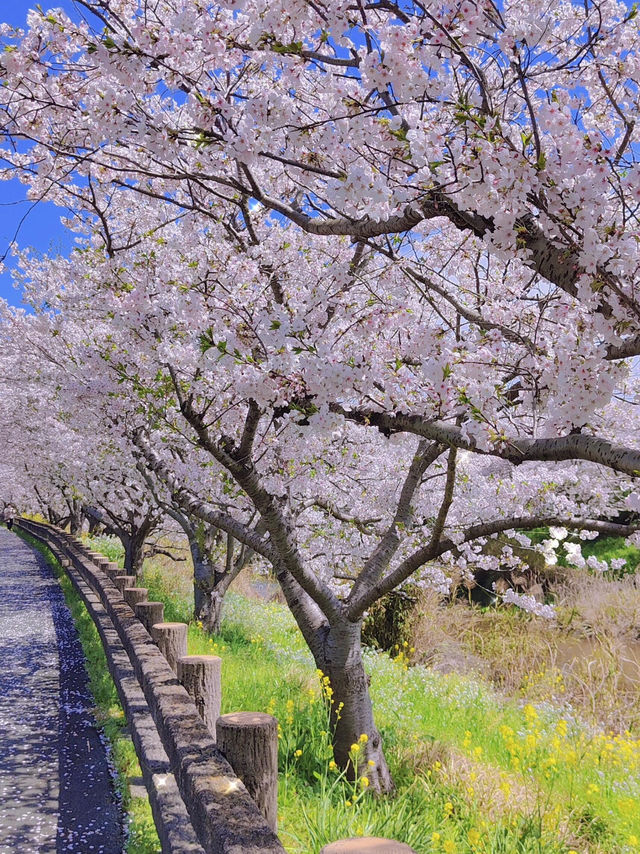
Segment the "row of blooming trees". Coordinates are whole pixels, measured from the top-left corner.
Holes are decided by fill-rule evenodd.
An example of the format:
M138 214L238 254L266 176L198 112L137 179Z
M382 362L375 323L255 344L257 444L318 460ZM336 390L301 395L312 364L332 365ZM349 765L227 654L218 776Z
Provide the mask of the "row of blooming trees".
M392 787L370 701L360 644L362 619L373 602L409 580L447 590L451 572L518 562L508 544L493 558L483 551L487 538L550 524L577 531L633 534L634 527L605 521L637 503L633 480L640 470L633 357L640 353L637 215L640 187L633 136L637 111L637 25L624 3L495 5L491 2L431 3L159 2L77 2L100 19L103 33L58 12L31 12L27 32L1 31L8 45L0 61L5 86L0 90L6 175L19 171L34 198L47 197L70 210L79 246L68 258L20 257L20 277L34 314L5 310L2 319L2 376L13 392L3 396L0 429L12 452L0 475L17 503L57 504L76 495L125 540L165 513L185 531L214 622L229 582L250 557L270 565L320 670L329 675L341 714L333 718L336 761L346 766L350 745L365 732L369 780L379 792ZM580 565L579 548L572 542L566 556Z

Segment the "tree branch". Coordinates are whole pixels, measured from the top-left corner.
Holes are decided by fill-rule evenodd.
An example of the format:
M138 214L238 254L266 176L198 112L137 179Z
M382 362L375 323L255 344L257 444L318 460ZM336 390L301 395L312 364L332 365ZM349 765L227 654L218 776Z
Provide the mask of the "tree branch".
M456 538L456 542L449 538L419 549L404 560L390 573L362 596L358 604L357 616L361 615L369 606L379 598L390 592L427 563L450 551L455 551L464 543L514 529L532 529L554 525L560 526L575 530L590 530L613 536L628 536L640 529L640 525L625 525L593 519L563 519L547 516L536 516L532 517L512 517L471 526L463 532L463 539Z
M579 433L556 437L533 439L514 437L504 437L487 449L478 447L475 439L466 435L460 427L435 420L427 420L419 416L400 413L392 415L371 410L345 410L341 405L333 404L331 410L357 423L374 426L387 435L399 432L411 433L456 448L508 460L516 465L527 461L552 461L581 460L593 462L633 477L640 476L640 450L621 445L617 445L599 436Z

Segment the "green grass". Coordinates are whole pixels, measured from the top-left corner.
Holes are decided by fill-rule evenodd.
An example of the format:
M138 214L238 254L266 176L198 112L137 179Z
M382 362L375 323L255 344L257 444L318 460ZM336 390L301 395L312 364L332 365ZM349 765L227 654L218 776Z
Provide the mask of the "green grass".
M290 613L280 604L262 604L231 593L227 597L221 636L211 638L194 622L189 627L189 652L219 654L223 660L223 711L256 710L274 713L280 723L280 835L290 852L317 852L325 843L356 834L380 835L408 842L417 852L507 852L563 854L570 851L630 854L636 851L634 837L640 838L640 819L634 805L639 795L640 743L629 735L613 736L587 729L569 710L546 705L535 708L505 699L481 681L456 675L444 676L423 667L408 667L406 654L394 658L369 649L365 654L377 719L397 787L396 797L377 800L354 788L330 769L329 724L313 663ZM154 598L164 599L178 613L188 613L187 603L173 602L159 573L148 573L144 580Z
M627 544L624 538L618 537L611 537L599 536L595 539L580 541L582 555L586 559L593 555L600 560L610 561L614 559L622 558L626 560L625 566L620 570L609 570L606 575L611 578L620 577L627 574L635 572L640 565L640 549L635 546ZM534 545L540 544L544 540L550 537L549 528L542 528L524 532L531 540ZM558 549L558 565L567 566L563 549ZM575 541L575 537L571 534L567 540Z
M124 549L119 539L113 536L105 535L99 536L89 536L84 538L93 550L97 551L108 557L110 561L117 563L122 568L124 565Z
M630 733L615 735L587 727L569 707L560 708L548 703L532 707L504 697L479 678L439 674L422 666L410 667L406 650L394 657L370 649L364 653L376 715L397 789L393 797L373 799L361 784L352 784L332 769L327 705L311 657L289 611L281 605L260 603L233 593L227 595L222 633L210 638L196 622L189 623L189 652L219 654L223 660L223 712L238 710L269 711L280 723L279 758L280 773L279 832L288 852L316 854L325 843L355 835L378 835L407 842L420 854L634 854L640 853L640 818L636 807L640 794L640 741ZM144 572L150 598L164 601L167 619L190 622L191 602L174 594L160 567Z
M592 555L599 559L609 561L616 558L622 558L626 560L626 565L620 570L616 572L611 570L608 572L613 576L626 574L634 572L640 564L640 549L634 546L626 544L624 539L617 537L599 537L599 539L588 541L582 544L582 552L585 559Z
M94 712L97 722L108 740L117 775L116 783L128 820L127 854L157 854L161 850L148 798L132 798L128 781L141 778L141 771L132 741L126 730L126 720L112 679L109 673L103 646L94 622L65 572L48 548L28 535L17 532L25 540L42 554L51 566L62 588L65 600L74 621L84 653L89 681L89 687L95 702Z

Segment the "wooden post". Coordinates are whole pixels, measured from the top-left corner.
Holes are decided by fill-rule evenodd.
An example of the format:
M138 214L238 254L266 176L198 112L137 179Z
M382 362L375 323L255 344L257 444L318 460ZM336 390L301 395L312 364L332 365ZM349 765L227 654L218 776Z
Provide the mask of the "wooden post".
M142 601L135 605L134 610L135 614L142 623L149 634L151 634L151 628L154 624L163 622L164 618L164 604L161 602L154 602Z
M130 587L125 587L123 593L124 600L133 610L137 604L147 600L148 588Z
M201 655L188 655L177 660L177 675L179 680L193 699L199 714L208 728L214 740L216 739L216 722L220 716L221 702L221 660L219 656Z
M108 564L106 568L106 572L108 573L112 571L117 572L124 572L124 570L120 568L116 562L108 562Z
M218 746L242 781L271 828L275 831L277 826L278 748L277 718L264 713L248 712L236 712L219 717L216 726Z
M164 655L172 669L177 675L177 661L181 658L187 656L187 625L183 623L172 623L164 622L155 624L151 630L151 636L153 640Z
M136 580L135 576L119 575L113 580L116 586L122 595L125 588L130 588L134 586Z
M110 567L106 569L107 576L115 583L115 578L126 573L123 570L117 567L113 568Z
M361 837L338 841L325 846L321 849L320 854L415 854L415 851L406 844L382 838L375 837Z

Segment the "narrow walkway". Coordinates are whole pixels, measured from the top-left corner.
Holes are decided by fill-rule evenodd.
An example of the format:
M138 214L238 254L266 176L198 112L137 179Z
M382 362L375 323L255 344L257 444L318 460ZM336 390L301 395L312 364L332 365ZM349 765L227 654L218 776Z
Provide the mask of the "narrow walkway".
M13 533L0 526L0 854L121 854L123 847L122 819L105 748L91 714L92 699L89 694L81 646L59 585L45 560Z

